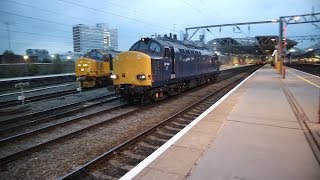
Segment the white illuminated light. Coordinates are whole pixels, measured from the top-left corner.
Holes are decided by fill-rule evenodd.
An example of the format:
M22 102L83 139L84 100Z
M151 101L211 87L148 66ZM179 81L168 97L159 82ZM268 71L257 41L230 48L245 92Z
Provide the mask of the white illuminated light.
M89 65L87 64L83 64L84 67L85 65L85 67Z
M277 39L273 38L272 37L271 41L275 41Z
M67 60L70 60L71 58L71 56L67 56Z
M278 22L278 20L277 19L273 19L270 21L274 22Z
M81 66L81 64L78 64L78 66Z
M295 21L299 21L301 17L299 16L297 16L292 19Z
M116 79L118 77L114 74L113 74L111 75L110 76L111 79Z
M84 71L83 67L82 69L81 67L81 71Z
M312 50L314 49L311 48L307 49L307 51L314 51Z
M297 50L294 49L290 49L289 52L295 52Z
M51 58L54 58L55 56L56 55L51 55Z
M26 54L24 57L23 55L24 60L27 60L29 58Z
M213 52L216 53L218 55L220 55L220 52L218 51Z
M145 79L147 77L145 75L141 75L141 79Z

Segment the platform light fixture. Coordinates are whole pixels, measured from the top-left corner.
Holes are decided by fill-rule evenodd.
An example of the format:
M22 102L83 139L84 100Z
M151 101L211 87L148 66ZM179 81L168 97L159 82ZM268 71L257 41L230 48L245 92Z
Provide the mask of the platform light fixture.
M293 18L294 21L299 21L301 17L300 16L296 16L294 17Z
M289 52L296 52L296 50L294 49L290 49Z

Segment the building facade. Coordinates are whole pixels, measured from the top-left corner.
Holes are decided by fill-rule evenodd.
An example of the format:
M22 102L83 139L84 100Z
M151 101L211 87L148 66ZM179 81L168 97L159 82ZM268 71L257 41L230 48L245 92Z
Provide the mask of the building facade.
M40 62L46 59L50 59L49 53L48 50L42 49L27 49L26 51L26 55L31 58L36 62Z
M81 24L80 24L73 26L73 38L74 52L80 52L85 53L93 49L111 49L115 50L118 49L118 33L117 29L113 29L108 26L109 25L102 23L100 23L95 26L89 26Z

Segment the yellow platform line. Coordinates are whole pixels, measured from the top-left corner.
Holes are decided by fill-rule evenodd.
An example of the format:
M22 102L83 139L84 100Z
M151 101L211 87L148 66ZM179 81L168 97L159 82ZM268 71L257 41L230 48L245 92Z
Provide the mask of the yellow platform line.
M307 82L312 85L317 86L315 87L320 88L320 86L302 77L288 70L287 71L301 79Z

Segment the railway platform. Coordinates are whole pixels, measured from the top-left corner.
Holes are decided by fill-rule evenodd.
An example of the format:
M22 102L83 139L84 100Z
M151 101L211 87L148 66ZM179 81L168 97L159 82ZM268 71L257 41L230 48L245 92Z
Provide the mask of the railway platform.
M320 144L319 104L320 100L320 78L288 68L286 79L276 73L269 65L265 65L231 91L166 143L125 175L121 179L224 179L236 179L240 180L251 179L295 179L316 180L320 179L320 154L319 150Z

